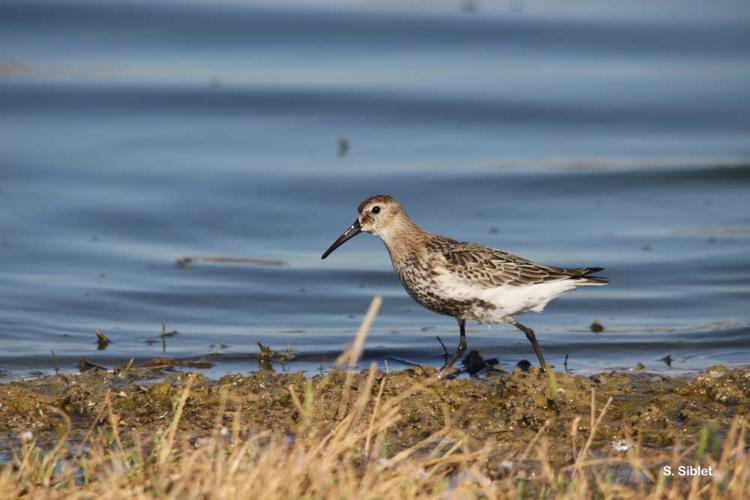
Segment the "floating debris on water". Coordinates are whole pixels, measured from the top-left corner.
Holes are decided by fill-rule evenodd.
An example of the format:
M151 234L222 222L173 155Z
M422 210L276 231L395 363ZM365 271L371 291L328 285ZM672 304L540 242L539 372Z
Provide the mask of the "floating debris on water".
M263 371L274 371L273 368L272 361L276 353L269 347L262 344L263 343L257 342L260 350L258 357L259 368Z
M110 343L111 342L109 338L100 330L95 330L95 334L97 338L98 350L105 350Z
M213 343L209 345L209 349L212 351L218 348L223 350L229 348L230 346L231 345L222 340L218 344L213 344Z
M667 355L662 358L659 360L665 363L668 367L671 367L672 365L673 359L671 355Z
M60 369L59 365L59 361L56 354L54 350L51 350L51 354L52 354L55 371L56 375L59 374ZM0 370L0 376L4 375L3 374L3 370Z
M160 337L169 337L174 336L178 334L178 330L169 330L169 332L166 328L165 323L161 322L161 330Z
M285 266L289 263L283 260L233 257L211 256L191 256L176 259L175 264L177 267L185 269L190 267L195 263L200 262L214 264L232 264L251 265L274 266Z
M337 140L337 153L338 157L342 158L342 157L346 156L350 148L350 144L348 140L345 136L340 136Z
M80 372L86 372L92 370L109 371L106 367L92 362L83 357L80 357L79 362L79 368Z
M191 267L192 263L192 259L188 257L182 257L184 258L179 258L175 261L175 265L180 268L187 268Z
M123 367L121 367L115 368L114 373L120 377L121 378L126 378L129 372L133 367L134 363L134 358L130 358L127 364Z
M256 342L260 349L258 356L258 361L260 369L266 371L274 371L271 361L276 360L280 361L284 367L286 362L295 359L296 357L290 344L287 345L286 351L282 352L275 351L259 342Z
M144 362L139 365L140 368L147 368L157 370L172 370L178 367L182 367L204 369L211 368L215 365L209 361L200 359L196 360L190 359L178 359L168 358L155 358Z
M589 327L592 332L595 333L600 333L604 331L605 329L604 325L598 320L594 320Z
M155 358L144 362L139 365L142 368L169 369L174 368L175 364L174 360L170 358Z

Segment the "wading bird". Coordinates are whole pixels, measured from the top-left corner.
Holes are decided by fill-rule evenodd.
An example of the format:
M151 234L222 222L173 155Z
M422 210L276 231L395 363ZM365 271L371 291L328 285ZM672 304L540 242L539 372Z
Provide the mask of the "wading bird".
M470 320L482 323L509 323L525 333L533 348L543 369L547 366L533 331L516 320L513 316L526 312L541 312L551 300L580 286L605 285L608 280L592 275L603 268L562 268L539 264L508 253L473 243L456 241L424 230L414 223L395 199L387 195L377 195L367 199L358 206L357 220L322 254L322 260L348 240L362 232L366 232L379 237L385 244L394 268L407 293L419 304L437 313L454 317L459 322L460 340L456 351L440 370L439 376L444 377L452 373L454 364L466 350L465 322Z

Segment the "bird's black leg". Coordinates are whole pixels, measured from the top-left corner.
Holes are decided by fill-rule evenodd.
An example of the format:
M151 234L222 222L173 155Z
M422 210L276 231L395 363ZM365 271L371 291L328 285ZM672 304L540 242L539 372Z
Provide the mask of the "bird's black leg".
M465 320L457 319L460 330L460 337L459 344L456 351L446 362L439 372L438 376L441 378L449 374L450 370L456 362L467 349L466 337L465 332Z
M547 365L542 354L541 349L536 340L533 330L516 321L515 319L511 318L509 320L510 324L511 324L520 330L523 331L532 345L535 352L539 360L542 371L544 371Z
M436 338L440 344L443 350L443 354L444 362L445 363L447 364L450 357L451 356L445 344L440 337L441 336L436 336Z

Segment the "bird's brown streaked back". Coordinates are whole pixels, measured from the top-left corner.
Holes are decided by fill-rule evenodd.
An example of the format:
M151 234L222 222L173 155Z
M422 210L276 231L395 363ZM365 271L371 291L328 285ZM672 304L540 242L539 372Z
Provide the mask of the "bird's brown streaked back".
M476 283L485 288L491 288L507 285L517 286L530 285L569 279L580 279L597 280L602 284L607 283L606 279L590 275L603 269L600 268L563 268L539 264L512 254L473 243L456 241L440 236L434 235L427 243L429 251L443 255L446 260L447 267L458 276Z

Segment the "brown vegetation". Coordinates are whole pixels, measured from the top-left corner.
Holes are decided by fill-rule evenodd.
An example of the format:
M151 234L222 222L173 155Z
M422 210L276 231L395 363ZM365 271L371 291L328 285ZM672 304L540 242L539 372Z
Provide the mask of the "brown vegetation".
M0 429L8 456L0 472L0 498L331 498L507 497L616 498L748 498L750 494L750 461L746 437L750 392L750 370L712 368L687 381L646 374L607 373L591 377L516 371L484 379L437 380L434 368L417 368L386 374L373 367L358 373L354 369L364 343L367 320L353 346L339 360L347 369L313 377L264 371L247 376L231 375L214 382L195 374L173 373L154 380L159 367L132 368L113 373L91 370L77 376L64 375L0 385ZM678 466L711 467L712 476L679 477ZM664 475L663 466L671 466L675 476Z

